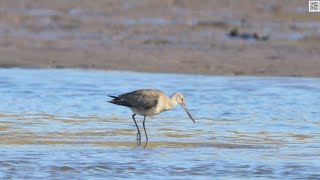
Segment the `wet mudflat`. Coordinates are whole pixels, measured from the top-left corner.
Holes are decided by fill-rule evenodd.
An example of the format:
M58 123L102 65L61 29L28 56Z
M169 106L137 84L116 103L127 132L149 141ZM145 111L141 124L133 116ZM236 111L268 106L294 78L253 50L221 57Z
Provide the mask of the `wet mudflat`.
M83 68L94 69L139 71L218 75L290 76L320 77L320 52L319 43L320 32L319 13L308 13L308 2L299 0L285 1L274 1L262 0L258 2L253 0L234 1L230 0L204 0L200 1L186 0L147 1L137 0L126 1L118 0L95 0L94 2L85 0L61 0L49 1L27 0L2 0L0 10L0 67Z

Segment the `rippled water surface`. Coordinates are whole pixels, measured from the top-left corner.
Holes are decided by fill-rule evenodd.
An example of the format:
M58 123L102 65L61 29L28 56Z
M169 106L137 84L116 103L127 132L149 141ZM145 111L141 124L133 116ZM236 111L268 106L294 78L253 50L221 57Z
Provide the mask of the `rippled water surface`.
M123 72L56 69L0 69L0 179L22 178L26 179L49 178L97 179L116 178L151 179L167 179L171 177L175 179L240 178L319 178L320 160L320 78L295 78L275 77L271 78L251 77L224 77ZM177 90L186 95L186 104L197 123L193 124L181 107L147 119L146 123L149 139L147 144L143 140L139 147L135 141L136 129L129 109L108 103L108 95L114 95L142 88L156 88L171 94ZM142 127L142 117L136 117L141 129Z

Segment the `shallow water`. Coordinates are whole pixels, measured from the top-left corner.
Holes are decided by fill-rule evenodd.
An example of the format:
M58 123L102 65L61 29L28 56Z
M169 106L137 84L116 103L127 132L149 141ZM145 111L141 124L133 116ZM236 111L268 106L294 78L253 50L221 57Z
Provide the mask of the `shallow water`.
M254 77L223 77L190 75L156 74L125 72L58 69L0 69L0 179L20 178L29 179L44 178L103 179L107 178L164 179L171 177L178 179L205 179L212 177L220 179L235 178L304 178L319 178L320 118L320 78L300 78L274 77L270 78ZM169 94L179 91L186 95L186 104L197 123L193 124L181 107L147 119L146 125L149 137L147 145L143 140L140 147L135 141L136 129L128 109L107 103L108 95L114 95L142 88L152 88L161 89ZM139 124L142 129L142 118L138 117Z

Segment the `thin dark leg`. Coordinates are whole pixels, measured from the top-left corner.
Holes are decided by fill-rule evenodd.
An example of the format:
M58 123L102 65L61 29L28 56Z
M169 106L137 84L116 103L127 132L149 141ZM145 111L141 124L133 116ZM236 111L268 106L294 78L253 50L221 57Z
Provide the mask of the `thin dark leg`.
M140 147L141 145L141 140L137 140L136 144L137 142L137 147Z
M137 140L141 140L141 134L138 126L134 117L135 117L136 114L133 114L132 117L137 128L138 133L137 134Z
M145 127L145 122L146 116L144 116L143 127L145 132L146 140L147 142L148 140L148 138Z

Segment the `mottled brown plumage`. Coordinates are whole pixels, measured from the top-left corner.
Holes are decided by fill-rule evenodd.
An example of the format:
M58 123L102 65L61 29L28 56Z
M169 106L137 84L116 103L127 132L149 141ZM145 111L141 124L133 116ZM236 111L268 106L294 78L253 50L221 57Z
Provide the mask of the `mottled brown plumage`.
M169 97L163 92L159 90L145 89L141 89L143 90L138 90L131 92L119 95L120 96L109 96L114 99L108 102L118 105L129 107L133 113L132 117L136 125L138 131L137 136L137 140L141 140L140 130L139 129L134 117L136 114L144 116L143 126L145 131L146 139L149 140L145 128L145 120L146 116L153 116L165 111L175 108L178 103L181 104L184 109L192 120L194 122L194 120L188 111L184 103L184 98L182 94L177 92L170 97Z
M145 89L147 90L139 90L123 94L122 94L117 97L112 96L116 99L111 100L111 104L112 103L119 105L130 107L148 109L154 107L157 105L160 94L164 94L162 91L158 90L149 90Z

